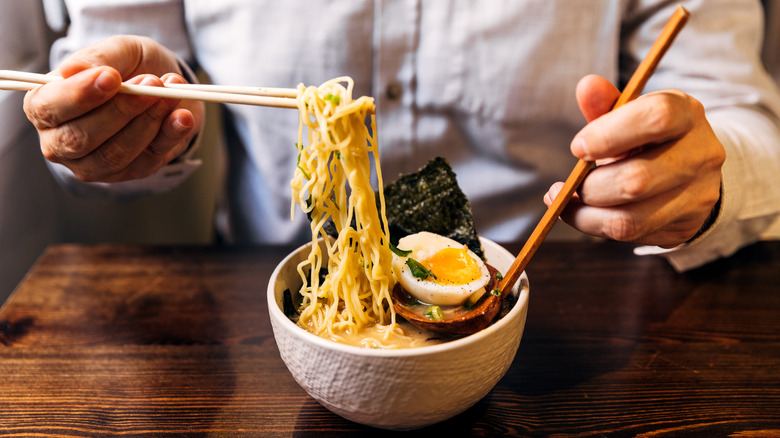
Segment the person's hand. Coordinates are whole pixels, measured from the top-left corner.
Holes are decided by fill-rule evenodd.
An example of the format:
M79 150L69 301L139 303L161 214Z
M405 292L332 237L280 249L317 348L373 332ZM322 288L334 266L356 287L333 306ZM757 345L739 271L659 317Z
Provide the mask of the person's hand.
M200 128L204 109L200 102L131 95L118 93L122 80L134 84L161 86L167 82L184 83L176 57L168 50L149 38L129 36L116 36L77 51L61 63L51 74L63 76L64 80L50 82L27 93L24 102L25 113L38 131L43 155L50 161L62 164L71 169L77 178L86 181L114 182L140 178L150 175L185 151L190 141Z
M577 100L582 112L589 123L576 135L571 144L571 151L577 158L596 162L597 166L588 175L561 215L563 220L583 232L604 238L665 247L672 247L687 241L697 234L709 216L720 195L721 170L726 152L706 120L702 104L689 95L673 90L649 93L610 112L620 92L604 78L591 75L582 79L577 87ZM549 206L564 184L559 182L554 184L545 196L545 203Z

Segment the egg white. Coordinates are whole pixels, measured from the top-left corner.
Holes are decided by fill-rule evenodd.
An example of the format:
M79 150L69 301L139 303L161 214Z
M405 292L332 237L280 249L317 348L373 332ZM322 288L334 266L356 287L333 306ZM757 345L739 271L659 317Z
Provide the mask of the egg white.
M441 250L447 248L464 248L463 244L443 236L428 232L421 232L400 238L398 245L398 249L412 252L404 258L393 253L393 271L396 281L411 295L423 303L434 305L459 305L476 293L482 294L490 278L489 272L483 261L470 250L466 251L476 262L480 272L479 279L463 284L439 284L430 279L422 280L414 277L407 263L408 258L412 258L420 262L429 258Z

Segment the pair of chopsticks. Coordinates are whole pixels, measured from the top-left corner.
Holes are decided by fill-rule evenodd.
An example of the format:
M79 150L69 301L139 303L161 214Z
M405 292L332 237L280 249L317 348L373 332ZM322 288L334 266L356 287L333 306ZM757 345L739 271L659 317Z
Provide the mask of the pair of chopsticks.
M163 98L188 99L212 102L241 104L285 108L298 108L297 101L297 90L293 88L273 88L238 86L228 86L201 84L167 84L163 87L129 84L123 84L118 92L127 94L153 96ZM0 70L0 89L24 91L33 89L43 84L63 79L57 76L7 70Z
M546 211L503 279L499 287L503 296L509 292L527 266L531 258L549 233L568 202L594 165L594 163L586 161L580 159L565 182L563 187ZM666 24L660 35L636 70L613 106L613 110L638 97L648 80L652 75L661 59L671 45L677 35L687 22L690 14L684 7L679 6Z

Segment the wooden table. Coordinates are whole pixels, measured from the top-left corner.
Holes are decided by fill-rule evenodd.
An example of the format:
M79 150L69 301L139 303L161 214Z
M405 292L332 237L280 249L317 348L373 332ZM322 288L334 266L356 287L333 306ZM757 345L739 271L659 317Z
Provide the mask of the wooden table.
M206 435L211 436L381 436L393 434L360 426L334 415L307 396L292 379L278 355L267 314L265 291L269 274L289 248L164 248L62 245L49 248L0 311L0 436ZM529 266L531 298L525 334L511 370L486 398L460 416L417 433L423 436L720 436L757 437L780 436L780 242L764 242L743 250L735 256L687 274L677 274L659 258L634 256L629 246L613 243L544 243Z

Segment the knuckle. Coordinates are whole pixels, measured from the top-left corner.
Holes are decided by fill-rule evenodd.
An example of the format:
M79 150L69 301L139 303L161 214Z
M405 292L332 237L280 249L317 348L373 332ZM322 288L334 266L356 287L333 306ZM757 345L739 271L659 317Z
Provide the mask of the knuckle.
M619 241L631 241L636 240L639 235L637 223L630 215L622 212L615 212L607 221L605 225L605 235L612 239Z
M653 105L649 107L647 118L647 123L650 130L656 134L666 132L672 124L673 117L672 115L674 110L671 103L668 98L662 97L657 97Z
M35 91L34 90L26 94L23 104L23 109L29 121L38 129L55 127L60 123L55 113L51 111L52 106L48 104L40 98L34 95Z
M99 169L99 173L101 178L116 174L122 171L128 164L128 157L119 146L112 142L108 142L95 151L95 160Z
M690 96L686 96L687 102L690 107L693 114L697 116L704 116L705 112L705 108L703 103L696 99Z
M61 163L61 158L57 154L52 148L45 144L41 143L41 152L45 159L53 163Z
M109 101L112 106L115 114L116 119L129 121L135 118L138 114L138 109L133 106L128 104L127 101L120 99L112 99Z
M653 105L648 105L647 122L650 131L658 135L662 135L671 131L678 131L686 129L690 129L693 125L692 111L688 111L680 110L690 106L689 100L685 95L680 92L669 91L662 93L653 96Z
M170 145L155 141L150 144L144 151L144 155L156 161L162 161L164 158L169 153L171 149Z
M712 152L708 155L705 164L706 168L716 169L718 170L722 167L726 160L726 155L725 148L718 142L716 146L712 148Z
M80 158L84 155L82 151L85 150L89 142L88 136L86 132L73 126L72 124L64 124L53 131L53 138L50 146L53 154L61 158L70 159Z
M144 116L151 122L156 125L160 125L161 121L169 114L171 110L165 101L159 101L154 104L144 111Z
M647 192L650 187L653 177L647 168L641 163L632 162L634 163L627 163L626 167L619 176L621 197L625 200L631 201L637 199L643 194Z

